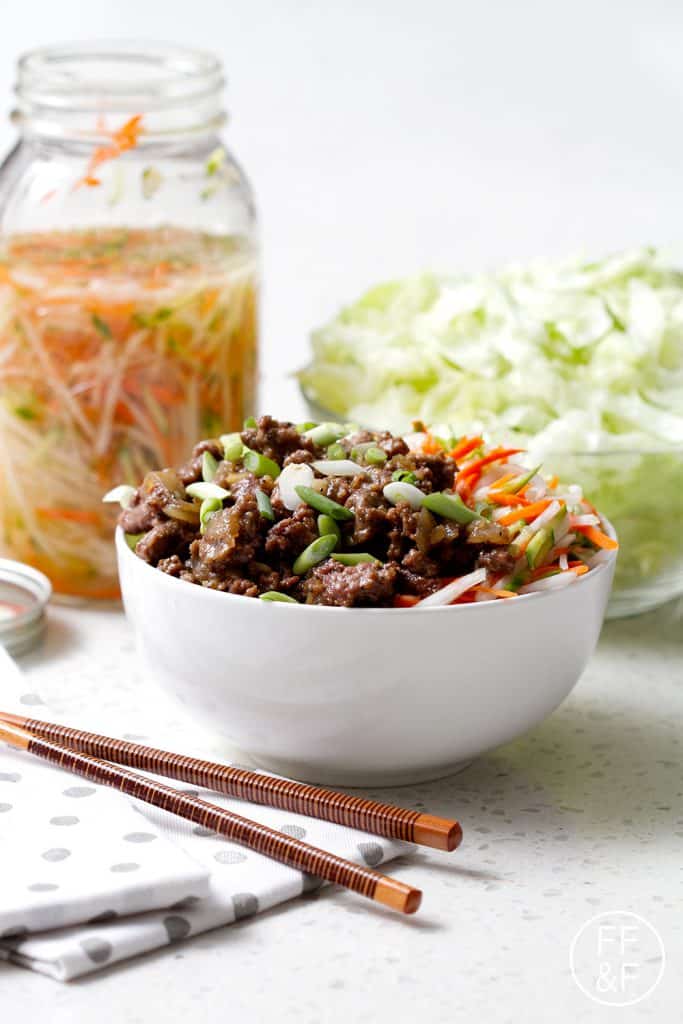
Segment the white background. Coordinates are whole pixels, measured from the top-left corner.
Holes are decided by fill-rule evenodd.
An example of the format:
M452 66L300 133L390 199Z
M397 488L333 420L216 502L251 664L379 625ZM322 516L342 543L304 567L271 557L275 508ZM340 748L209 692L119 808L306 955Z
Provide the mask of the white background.
M214 49L223 57L229 81L227 100L232 118L225 137L254 182L262 220L265 280L265 404L284 414L297 391L273 383L305 360L308 332L373 282L424 269L453 270L491 266L513 259L605 250L630 244L671 242L680 235L683 174L683 5L663 0L575 0L571 3L373 0L352 3L300 0L103 0L4 3L0 47L0 92L10 108L14 58L24 49L70 39L141 37ZM12 129L7 122L0 143L12 144Z

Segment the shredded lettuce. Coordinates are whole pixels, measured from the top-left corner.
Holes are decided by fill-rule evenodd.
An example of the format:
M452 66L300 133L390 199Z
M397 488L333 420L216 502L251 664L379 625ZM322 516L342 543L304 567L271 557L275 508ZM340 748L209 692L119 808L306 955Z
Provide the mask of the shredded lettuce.
M581 483L587 495L615 524L622 541L615 590L630 591L663 578L662 587L683 589L683 543L671 526L683 517L683 272L667 264L655 249L625 252L597 262L513 267L486 275L441 276L430 274L377 286L313 334L313 359L299 376L308 399L341 418L402 432L413 419L447 424L454 434L481 433L491 443L515 442L529 448L530 459Z

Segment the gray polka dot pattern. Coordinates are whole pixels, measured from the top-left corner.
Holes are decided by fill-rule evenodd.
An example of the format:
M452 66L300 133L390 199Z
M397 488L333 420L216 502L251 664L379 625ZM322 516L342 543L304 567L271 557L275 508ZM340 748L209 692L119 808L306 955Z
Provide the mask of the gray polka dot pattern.
M44 892L49 892L58 890L59 886L53 883L35 883L28 886L29 891L41 893Z
M369 866L373 867L381 863L383 858L383 851L381 845L375 842L363 842L358 844L358 849L364 862Z
M44 704L39 695L32 693L26 693L19 698L22 705L31 706L36 706Z
M145 832L134 832L126 834L123 838L127 842L138 844L150 843L157 839L156 834Z
M8 812L12 809L12 805L8 803L2 802L0 802L0 813L4 813Z
M280 831L285 834L297 839L304 839L306 835L306 830L299 825L289 824L281 827Z
M57 826L72 826L79 823L79 818L72 815L63 815L61 816L56 816L50 819L50 824Z
M72 798L83 798L91 796L97 792L96 788L91 786L74 786L68 788L63 791L63 795Z
M239 893L232 896L232 902L236 921L253 915L257 913L259 906L257 897L251 893Z
M59 862L69 858L71 855L71 850L64 848L50 848L41 855L43 859L49 862Z
M139 870L140 866L137 862L121 862L111 866L110 871L116 873L128 873Z
M110 942L99 938L94 937L85 939L80 942L80 946L92 962L99 965L106 963L111 957L113 953L113 948Z
M247 858L245 854L238 851L226 850L220 850L214 854L214 860L219 863L226 865L239 863L245 861Z
M21 775L16 772L5 773L7 772L0 772L0 782L17 783L21 780Z
M187 937L191 931L191 927L188 920L178 915L165 917L163 923L167 933L169 942L171 943L179 941Z

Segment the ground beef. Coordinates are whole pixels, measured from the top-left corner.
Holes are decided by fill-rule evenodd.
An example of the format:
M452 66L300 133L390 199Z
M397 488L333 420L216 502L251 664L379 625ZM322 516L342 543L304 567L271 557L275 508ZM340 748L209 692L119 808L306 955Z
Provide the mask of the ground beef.
M144 560L155 566L161 561L169 559L174 555L181 557L187 554L194 531L190 525L174 520L167 520L149 530L137 543L135 550L137 555Z
M257 427L243 430L241 436L243 443L248 447L265 455L282 466L286 457L296 451L307 450L322 457L323 451L314 444L310 439L299 432L294 424L287 422L280 422L269 416L262 416L257 422Z
M258 510L255 497L247 492L235 504L215 513L209 521L204 534L193 542L190 549L192 570L199 580L208 581L211 577L231 572L253 559L261 543L265 521Z
M318 537L316 518L314 511L305 505L301 505L297 510L278 522L270 529L265 544L265 550L267 554L279 562L286 561L293 562L300 553Z
M119 521L127 534L142 534L135 553L168 575L226 593L256 597L268 591L278 591L308 603L345 606L392 606L399 595L427 596L455 577L481 566L497 578L510 572L516 561L509 551L510 535L507 529L483 517L465 526L424 509L415 510L404 501L393 505L382 491L397 472L410 473L423 493L453 489L456 465L445 452L427 454L411 451L401 437L361 430L338 441L348 456L360 464L354 477L325 477L316 472L316 488L320 494L345 507L353 515L338 521L341 551L370 554L379 561L346 566L328 557L301 575L292 572L298 556L319 537L319 511L302 503L295 511L285 507L275 481L269 476L258 477L244 468L241 460L225 462L221 442L210 438L196 445L189 460L177 470L165 469L148 474ZM326 450L288 423L264 416L240 434L244 445L283 466L326 458ZM217 462L213 483L226 490L222 508L199 522L199 500L186 494L185 487L202 479L202 455L209 451ZM385 463L365 465L362 446L372 443L385 451Z
M303 590L307 603L345 607L381 605L388 604L394 592L398 573L397 566L393 563L382 565L364 563L354 566L345 566L331 560L327 560L311 570L303 584Z

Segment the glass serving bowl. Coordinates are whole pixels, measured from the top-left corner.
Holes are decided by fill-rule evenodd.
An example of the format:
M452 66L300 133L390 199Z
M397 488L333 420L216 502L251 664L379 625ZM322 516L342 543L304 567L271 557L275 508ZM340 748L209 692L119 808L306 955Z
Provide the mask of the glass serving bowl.
M606 617L612 619L643 613L683 594L683 532L679 526L683 519L683 448L642 451L585 451L571 452L534 450L532 444L526 462L530 465L543 462L545 471L556 474L563 482L580 484L587 498L615 527L620 545L614 581ZM325 410L301 390L313 420L343 421L345 417Z

